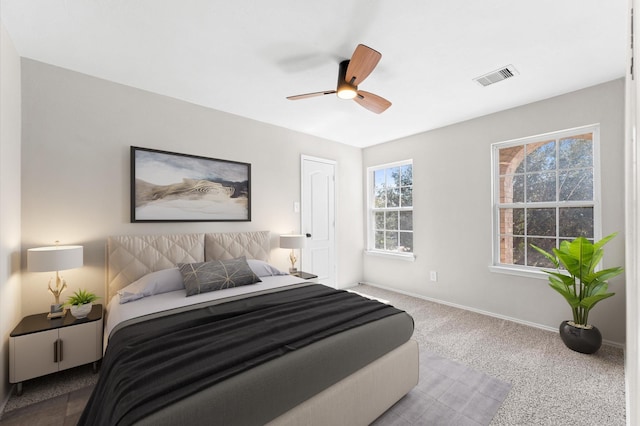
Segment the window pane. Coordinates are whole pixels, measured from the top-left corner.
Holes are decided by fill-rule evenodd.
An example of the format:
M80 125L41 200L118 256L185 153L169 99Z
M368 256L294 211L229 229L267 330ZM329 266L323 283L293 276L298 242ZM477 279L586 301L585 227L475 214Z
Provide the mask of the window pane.
M374 174L374 191L377 193L383 189L385 185L385 171L386 170L382 169L381 170L377 170L373 172Z
M381 190L378 192L376 192L374 200L374 206L377 208L382 208L386 207L386 192L385 190Z
M525 224L524 217L524 209L511 209L507 208L505 209L500 209L499 225L500 227L500 234L511 235L524 235Z
M499 211L499 220L500 234L513 234L513 209L509 209L501 208Z
M550 170L556 170L556 143L554 139L550 141L546 141L528 144L526 146L526 173L532 172Z
M521 237L513 237L513 253L514 259L513 257L514 264L518 264L523 265L525 264L525 238Z
M556 201L556 172L543 172L541 173L526 174L526 185L527 183L526 198L526 202L533 202Z
M405 165L401 167L401 182L402 186L408 186L412 185L413 182L412 177L412 165Z
M411 207L412 205L412 187L404 187L402 188L401 189L401 206L404 207Z
M552 268L555 266L547 258L529 245L527 247L527 262L528 266L540 267L547 268ZM550 253L552 252L552 249L556 247L556 242L555 238L529 238L528 242L537 246Z
M509 175L500 178L500 203L520 203L524 202L524 175Z
M524 146L521 145L512 147L499 149L499 174L502 175L517 173L524 173L524 165L523 161L524 155Z
M401 211L403 212L400 212L400 230L413 230L412 223L412 216L413 218L412 212L405 211Z
M500 262L504 264L509 264L524 265L524 237L517 237L503 236L500 240Z
M396 211L387 211L386 214L385 226L386 230L397 230L399 229L398 212Z
M397 188L387 189L387 207L399 207L400 197L400 188L396 187Z
M587 238L594 238L593 215L593 208L591 207L579 208L559 208L559 229L560 237L572 239L581 236Z
M383 230L384 228L385 223L384 218L384 212L375 212L374 215L374 229L377 230Z
M574 238L569 238L571 239L561 239L559 240L559 244L562 244L563 241L572 242ZM587 239L592 243L594 243L594 239ZM565 268L561 266L561 269L565 269Z
M405 252L413 252L413 233L407 232L400 232L400 248L399 246L400 251Z
M385 233L382 231L378 231L376 232L375 233L375 249L377 249L384 250L385 246L384 245L385 240L384 235Z
M593 200L593 173L592 169L581 169L577 170L565 171L559 173L560 190L559 197L559 201L589 201Z
M390 232L388 230L385 234L386 250L395 251L398 249L398 232Z
M500 177L499 190L500 193L499 198L500 203L513 203L513 176L512 175L504 177Z
M525 201L525 175L517 175L513 177L513 202L517 203L521 203Z
M561 139L559 146L559 168L564 169L568 168L587 167L593 167L593 146L592 142L593 136L592 132L587 134L578 135L568 138Z
M518 235L525 236L525 209L521 208L522 209L513 209L513 234Z
M400 186L400 168L398 167L393 167L395 168L390 168L386 169L386 183L387 187L396 187Z
M527 209L527 235L532 236L556 236L556 208L541 208L539 209Z

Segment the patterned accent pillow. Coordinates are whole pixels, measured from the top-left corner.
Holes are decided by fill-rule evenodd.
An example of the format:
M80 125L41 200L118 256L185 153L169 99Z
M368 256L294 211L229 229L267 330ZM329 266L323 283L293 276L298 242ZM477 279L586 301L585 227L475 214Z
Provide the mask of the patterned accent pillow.
M177 265L183 278L187 297L198 294L261 282L260 278L255 274L249 266L245 257L234 258L236 259L222 260L215 260L207 262L191 263L186 264L180 263Z

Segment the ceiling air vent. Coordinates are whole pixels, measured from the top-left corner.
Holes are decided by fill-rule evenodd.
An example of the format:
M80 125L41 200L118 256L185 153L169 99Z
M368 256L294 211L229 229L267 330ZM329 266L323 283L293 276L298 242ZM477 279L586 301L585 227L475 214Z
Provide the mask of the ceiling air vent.
M491 72L482 76L475 78L474 77L474 81L485 87L489 85L493 84L518 75L519 73L514 66L510 64L500 69Z

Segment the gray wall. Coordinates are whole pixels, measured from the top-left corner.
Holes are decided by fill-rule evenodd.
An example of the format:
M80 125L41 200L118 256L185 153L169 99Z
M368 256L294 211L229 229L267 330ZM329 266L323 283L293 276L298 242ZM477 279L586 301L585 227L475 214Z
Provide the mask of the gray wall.
M21 107L20 59L4 26L0 23L0 209L0 299L1 303L0 310L0 413L9 395L8 372L8 344L9 334L20 318L21 295L20 282L20 165Z
M362 206L360 202L362 161L360 149L324 140L99 79L24 58L22 64L23 107L22 196L22 249L50 244L57 240L64 244L80 244L84 246L85 267L63 273L71 289L86 288L103 296L104 278L105 242L108 235L158 233L223 232L245 230L271 230L273 235L271 259L284 270L288 264L288 251L277 248L277 234L300 230L300 217L293 210L293 203L300 198L300 154L337 160L337 230L338 286L348 286L358 282L362 268L363 235L361 226ZM185 223L129 223L129 149L131 145L176 152L252 163L252 221L231 223L215 222ZM46 311L52 299L45 289L49 274L24 272L23 287L31 289L22 300L23 314ZM351 225L354 217L358 226Z
M492 245L491 224L491 143L596 123L601 123L601 168L603 236L619 230L620 235L606 246L605 266L624 265L624 81L620 79L608 83L391 142L363 149L363 167L414 158L414 237L415 263L365 255L363 274L364 281L488 313L555 329L562 320L570 318L571 312L564 299L546 284L546 280L526 278L489 272ZM623 343L625 338L625 293L623 276L612 280L612 289L618 295L600 303L591 313L589 321L600 329L605 340ZM429 271L438 271L438 282L429 282Z

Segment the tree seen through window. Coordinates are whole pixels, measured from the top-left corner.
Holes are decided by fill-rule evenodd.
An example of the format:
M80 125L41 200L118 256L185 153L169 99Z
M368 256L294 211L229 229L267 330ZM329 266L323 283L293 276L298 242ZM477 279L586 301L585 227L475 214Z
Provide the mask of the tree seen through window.
M558 246L562 240L571 240L579 236L594 240L594 212L595 202L594 179L594 151L598 130L596 125L587 129L582 129L577 133L563 132L540 139L531 138L523 142L494 144L494 158L497 177L497 198L494 202L497 223L499 255L498 264L538 267L551 267L550 262L530 246L534 244L548 251Z

